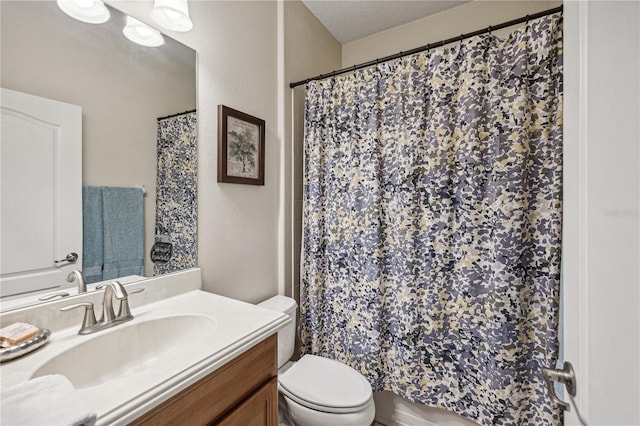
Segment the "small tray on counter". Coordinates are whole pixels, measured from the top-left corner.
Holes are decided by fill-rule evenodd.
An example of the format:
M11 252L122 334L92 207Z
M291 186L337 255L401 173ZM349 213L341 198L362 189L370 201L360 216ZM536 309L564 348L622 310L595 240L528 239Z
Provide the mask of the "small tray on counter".
M0 348L0 363L20 357L29 353L39 348L48 342L51 332L47 329L39 329L38 333L33 337L17 345L4 348Z

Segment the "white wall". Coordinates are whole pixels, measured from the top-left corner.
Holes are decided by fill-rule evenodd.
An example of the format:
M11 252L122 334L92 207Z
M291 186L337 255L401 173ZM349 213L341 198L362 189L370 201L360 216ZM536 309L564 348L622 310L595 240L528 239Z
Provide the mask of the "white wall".
M278 289L279 237L278 218L280 202L279 174L282 163L280 158L283 145L277 136L278 116L278 94L277 3L272 1L190 1L189 6L194 29L187 33L165 32L198 52L198 198L198 264L202 268L203 286L205 290L251 302L256 302L276 294ZM217 183L217 107L219 103L266 120L265 160L265 186ZM155 26L149 15L154 2L147 0L142 2L128 1L110 1L109 3L150 25Z
M292 100L288 82L341 67L340 46L309 11L298 0L282 2L270 1L189 1L189 7L195 29L187 33L164 32L198 51L198 99L197 104L199 124L198 220L199 260L205 290L251 302L261 301L281 291L291 295L293 287L293 201L294 169L292 160L295 156L292 140ZM265 187L217 183L217 104L223 104L266 120ZM155 26L149 15L153 1L124 1L112 0L108 3L150 25Z

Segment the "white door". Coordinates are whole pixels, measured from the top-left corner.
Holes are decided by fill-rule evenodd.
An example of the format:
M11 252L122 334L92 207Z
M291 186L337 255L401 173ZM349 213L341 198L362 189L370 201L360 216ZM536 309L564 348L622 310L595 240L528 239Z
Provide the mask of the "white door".
M621 2L571 1L564 3L565 119L564 163L563 308L564 358L574 365L577 381L576 403L589 425L640 425L640 355L639 276L640 254L639 246L640 226L640 1ZM579 424L573 407L564 420L566 424Z
M80 107L2 88L1 95L1 129L0 170L1 174L0 225L0 295L4 296L68 285L65 278L72 269L81 269L82 249L82 175L81 128L82 112ZM76 253L78 257L75 262L55 262L66 258L69 253Z

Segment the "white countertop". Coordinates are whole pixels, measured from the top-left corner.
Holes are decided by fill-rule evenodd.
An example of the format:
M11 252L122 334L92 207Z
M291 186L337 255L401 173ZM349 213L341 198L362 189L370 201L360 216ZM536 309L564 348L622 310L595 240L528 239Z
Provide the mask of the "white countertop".
M86 343L91 339L104 339L104 335L118 332L119 328L136 326L144 322L175 316L189 316L206 317L207 329L200 339L193 339L194 348L192 357L172 357L170 362L150 363L151 367L118 372L117 377L96 384L77 386L79 394L98 412L98 425L110 425L127 424L204 377L274 333L290 321L287 315L243 302L199 290L192 290L140 306L132 306L133 320L103 331L83 336L77 334L80 322L68 328L53 330L49 343L32 353L21 358L3 363L0 367L0 375L3 388L29 380L49 360L77 345ZM105 347L103 352L94 359L80 360L77 369L89 368L98 363L107 362L107 357L116 357L123 348ZM157 330L161 336L163 330Z

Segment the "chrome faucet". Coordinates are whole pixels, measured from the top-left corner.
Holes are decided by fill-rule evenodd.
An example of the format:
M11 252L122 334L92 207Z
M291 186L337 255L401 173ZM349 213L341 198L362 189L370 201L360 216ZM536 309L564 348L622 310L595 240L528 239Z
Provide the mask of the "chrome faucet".
M119 281L113 281L109 283L97 286L96 289L100 289L104 288L103 308L101 322L107 322L129 320L134 318L131 316L128 304L128 294L124 286ZM113 307L113 296L121 303L116 316ZM121 315L124 306L125 307L128 315Z
M66 281L72 283L70 282L77 281L78 283L78 289L77 293L80 294L85 293L87 290L86 282L85 278L83 274L80 270L74 270L70 272L66 278ZM59 297L63 298L71 295L67 292L58 292L46 295L39 298L40 301L47 301Z
M83 274L80 270L73 270L73 271L69 273L66 279L67 282L72 283L73 281L77 281L78 285L78 294L85 293L87 290L86 282L85 278Z
M104 288L104 295L102 305L102 315L100 320L96 321L93 304L86 302L67 306L60 309L62 311L66 311L77 308L84 307L85 313L82 325L78 333L82 335L89 334L118 325L131 320L134 318L130 311L127 295L144 291L144 287L132 290L128 293L123 285L117 281L113 281L109 283L97 286L96 289L100 289ZM113 298L119 301L118 313L116 314L113 307Z

